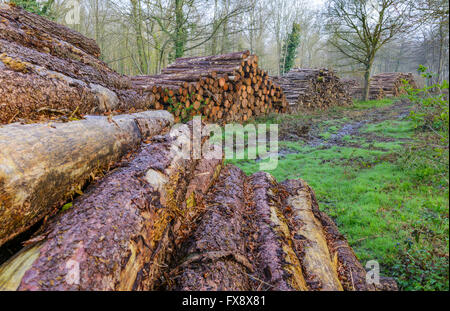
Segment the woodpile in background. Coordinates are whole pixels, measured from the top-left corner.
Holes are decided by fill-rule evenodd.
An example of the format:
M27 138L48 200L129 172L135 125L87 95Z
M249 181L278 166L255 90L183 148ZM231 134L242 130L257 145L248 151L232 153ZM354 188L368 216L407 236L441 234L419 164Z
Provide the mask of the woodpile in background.
M407 81L412 88L417 88L416 82L412 73L392 72L394 73L382 73L371 76L369 87L369 99L372 100L380 100L378 99L397 97L401 95L406 93L404 89L404 81ZM363 99L363 83L359 83L356 79L342 79L348 89L352 97L356 99Z
M219 122L245 121L249 118L270 112L285 112L287 107L281 88L271 82L266 72L258 68L258 56L250 55L249 51L244 51L220 55L201 57L178 58L158 75L148 76L140 76L130 77L134 87L143 91L150 106L160 109L165 109L173 113L176 121L185 120L195 115L204 115L206 121Z
M100 50L94 40L85 37L67 27L55 23L37 15L28 12L12 4L0 3L0 124L4 124L19 121L35 121L51 119L65 120L78 117L85 114L103 114L113 112L125 112L148 108L142 97L131 86L129 78L119 74L110 69L103 61L99 60Z
M404 73L396 72L392 73L382 73L371 76L370 82L369 99L381 99L386 97L390 98L399 96L407 92L403 89L404 85L403 80L407 81L413 88L417 87L412 73Z
M341 81L344 85L349 95L354 99L359 99L361 96L361 89L360 84L357 79L349 78L342 78Z
M291 111L295 111L305 109L311 110L316 109L325 109L334 106L341 106L351 104L352 100L345 86L335 74L332 70L324 69L311 69L293 68L290 72L278 77L272 77L272 81L281 86L285 95Z

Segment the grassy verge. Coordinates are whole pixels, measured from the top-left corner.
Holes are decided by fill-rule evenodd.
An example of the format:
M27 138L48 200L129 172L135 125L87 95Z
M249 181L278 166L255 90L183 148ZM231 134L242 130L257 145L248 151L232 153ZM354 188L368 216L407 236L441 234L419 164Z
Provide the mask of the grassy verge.
M325 146L311 146L301 141L283 141L279 143L281 149L289 151L279 159L277 168L269 172L279 181L289 178L302 178L312 186L318 196L321 208L334 218L340 229L346 236L363 264L370 260L377 260L380 264L382 274L395 277L402 290L449 290L448 256L449 252L449 234L448 167L448 159L439 164L429 162L425 155L429 142L426 135L416 132L411 120L399 118L366 124L354 135L345 135L341 140L348 144ZM341 108L329 113L330 119L322 119L319 125L321 138L325 142L352 118L345 113L352 110L367 111L392 105L394 100L381 101L357 102L353 107ZM296 116L271 116L256 121L283 123L293 122L300 117L306 120L317 117L317 114ZM244 170L248 175L259 170L259 163L253 160L229 160Z

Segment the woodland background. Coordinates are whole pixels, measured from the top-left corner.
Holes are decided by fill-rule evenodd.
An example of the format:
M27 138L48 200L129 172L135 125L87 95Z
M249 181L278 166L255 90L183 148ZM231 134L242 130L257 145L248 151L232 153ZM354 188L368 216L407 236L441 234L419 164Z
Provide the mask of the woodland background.
M364 66L339 52L332 43L333 34L330 30L330 6L347 1L265 0L51 0L47 1L31 0L13 0L20 6L70 27L96 40L102 51L102 59L111 67L122 74L157 74L177 57L200 56L247 50L259 56L260 66L272 75L279 75L291 66L308 68L327 67L338 71L341 76L363 78ZM428 67L435 75L432 82L439 82L448 77L449 69L448 45L449 41L448 24L448 2L444 0L421 0L417 1L392 1L408 6L408 16L404 18L401 31L377 50L371 71L371 75L381 72L415 72L420 64Z

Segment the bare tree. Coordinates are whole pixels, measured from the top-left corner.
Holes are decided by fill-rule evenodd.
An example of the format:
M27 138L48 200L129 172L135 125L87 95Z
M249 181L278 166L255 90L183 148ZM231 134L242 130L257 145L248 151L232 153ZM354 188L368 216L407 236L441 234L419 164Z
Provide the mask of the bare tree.
M327 5L326 15L327 19L327 30L330 36L328 42L342 54L354 63L355 62L362 66L364 71L364 99L368 100L370 76L376 54L381 47L401 33L411 28L409 22L411 7L406 1L398 0L330 0Z

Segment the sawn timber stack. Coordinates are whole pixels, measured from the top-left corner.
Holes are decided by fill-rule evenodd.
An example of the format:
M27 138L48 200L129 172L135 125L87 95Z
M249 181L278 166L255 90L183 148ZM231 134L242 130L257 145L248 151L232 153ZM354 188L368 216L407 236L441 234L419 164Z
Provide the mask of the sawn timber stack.
M226 54L202 57L178 58L158 75L148 76L137 76L131 77L132 84L137 89L143 90L150 105L158 109L165 109L173 113L176 121L183 121L195 115L203 115L206 121L225 123L223 122L244 121L251 117L272 112L285 112L287 105L282 91L280 87L271 82L266 72L258 68L258 56L250 55L249 51Z
M113 71L104 62L99 59L100 51L94 40L85 37L67 27L55 23L35 14L28 12L12 4L0 3L0 125L20 121L29 122L52 119L68 119L88 114L104 114L118 112L133 112L147 109L145 98L132 89L129 78Z
M324 109L335 106L343 106L351 104L352 100L345 86L335 74L332 70L324 69L315 69L295 68L282 76L270 78L277 84L280 85L289 104L289 109L294 112L298 110L307 110Z

